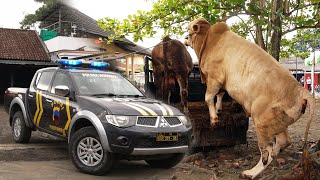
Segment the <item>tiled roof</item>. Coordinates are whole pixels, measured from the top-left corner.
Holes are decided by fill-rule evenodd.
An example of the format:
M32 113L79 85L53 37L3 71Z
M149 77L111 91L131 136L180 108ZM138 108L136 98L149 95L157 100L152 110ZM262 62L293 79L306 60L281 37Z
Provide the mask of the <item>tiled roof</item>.
M46 47L38 35L36 31L31 30L9 29L4 28L0 28L0 61L3 60L16 60L39 61L50 61L50 57L46 48Z

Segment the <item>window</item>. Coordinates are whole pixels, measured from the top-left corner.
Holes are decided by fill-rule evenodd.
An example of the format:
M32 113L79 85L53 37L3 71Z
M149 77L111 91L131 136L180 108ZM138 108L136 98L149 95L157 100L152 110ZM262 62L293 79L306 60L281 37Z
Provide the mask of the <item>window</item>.
M47 91L52 78L54 72L52 71L44 71L46 72L42 72L39 76L40 76L36 85L37 89L38 89L42 90Z
M51 94L52 92L54 95L55 91L55 87L60 85L64 85L68 87L69 89L71 88L71 84L69 79L67 75L61 72L57 72L56 76L55 76L51 90Z
M90 72L84 73L74 72L70 75L74 78L74 81L79 90L80 95L87 95L108 94L120 95L131 96L143 96L143 94L125 78L119 75L110 73L96 73Z

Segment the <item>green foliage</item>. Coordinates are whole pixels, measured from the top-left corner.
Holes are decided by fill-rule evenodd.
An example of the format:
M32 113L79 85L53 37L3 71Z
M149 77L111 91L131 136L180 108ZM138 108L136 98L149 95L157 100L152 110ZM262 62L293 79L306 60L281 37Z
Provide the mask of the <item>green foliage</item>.
M310 56L310 52L314 51L316 48L320 48L320 30L318 29L305 29L301 30L298 30L294 37L289 40L287 39L282 39L282 48L281 57L288 57L291 55L304 59Z
M41 7L33 14L29 14L24 17L24 19L20 22L21 26L20 28L23 29L30 29L31 26L38 21L40 17L41 17L50 9L56 5L59 1L57 0L34 0L35 2L44 3L42 7Z
M262 47L270 52L270 47L275 42L271 42L272 32L278 29L282 30L282 36L298 29L313 28L320 28L320 16L319 12L320 0L301 1L283 0L283 6L277 12L271 13L274 8L273 0L226 0L222 1L214 0L181 0L177 1L171 0L154 0L152 10L146 11L139 10L136 14L129 15L126 19L122 20L103 18L99 20L99 26L106 30L115 32L115 36L108 40L112 40L122 36L133 35L134 41L142 40L146 37L153 37L158 32L163 32L163 35L175 35L182 36L186 31L186 27L189 22L198 17L204 17L212 24L218 21L224 21L235 17L238 21L233 24L232 30L238 33L242 36L252 39L257 43L262 39L266 47ZM273 19L278 16L281 18L281 28L272 24ZM256 31L257 26L263 31L258 38ZM291 49L282 53L289 55L295 52ZM279 39L282 39L281 35L277 35ZM284 41L284 45L290 45Z

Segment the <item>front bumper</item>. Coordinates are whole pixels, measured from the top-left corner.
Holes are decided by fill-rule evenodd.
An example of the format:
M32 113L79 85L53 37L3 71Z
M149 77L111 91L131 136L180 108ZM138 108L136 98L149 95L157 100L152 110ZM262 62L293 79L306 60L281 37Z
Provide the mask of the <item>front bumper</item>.
M191 139L192 129L187 127L183 125L175 127L165 128L156 128L148 127L134 126L126 128L119 128L104 122L104 127L107 135L110 148L110 150L114 153L126 155L151 155L162 154L183 153L187 152ZM164 133L171 132L178 133L178 141L156 141L156 133Z

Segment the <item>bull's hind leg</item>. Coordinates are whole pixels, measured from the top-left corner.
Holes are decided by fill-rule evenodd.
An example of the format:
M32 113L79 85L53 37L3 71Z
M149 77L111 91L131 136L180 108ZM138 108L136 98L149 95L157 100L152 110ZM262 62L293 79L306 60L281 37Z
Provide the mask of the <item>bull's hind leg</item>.
M257 135L259 148L261 153L261 156L259 161L256 166L249 170L243 171L240 176L242 178L246 178L253 179L266 169L268 165L272 162L273 158L272 155L271 157L273 151L272 140L274 136L269 132L272 132L272 129L271 131L270 126L259 126L259 124L255 123L256 127L256 131Z
M218 121L219 123L217 112L214 103L214 98L218 93L220 89L219 83L214 79L211 78L207 80L207 87L205 96L205 100L209 109L210 118L210 122L211 126L215 126L218 125Z
M280 150L282 150L289 146L291 143L290 139L288 135L288 129L285 130L285 131L277 135L276 136L276 141L274 145L272 154L271 154L274 159L280 152Z
M268 110L264 110L262 114L257 117L257 115L252 116L254 121L255 121L256 131L259 146L261 154L261 157L257 165L253 168L242 173L241 176L244 177L254 178L260 174L272 161L278 154L281 148L282 148L288 144L287 123L290 119L288 115L279 107L273 107ZM258 115L262 108L258 108L256 107L262 107L260 103L259 106L256 106L254 112ZM276 137L276 143L273 142Z
M270 146L268 146L263 150L260 149L261 155L260 159L256 166L249 170L244 171L240 174L240 178L246 178L244 179L250 178L248 179L253 179L259 175L259 174L265 170L267 166L271 163L273 159L271 155L272 151L272 147ZM264 155L267 155L267 162L263 162ZM266 152L263 152L264 151Z
M184 113L188 113L189 112L188 107L187 96L188 98L188 77L183 77L180 75L176 75L176 78L178 82L180 88L180 92L181 104L182 104Z

